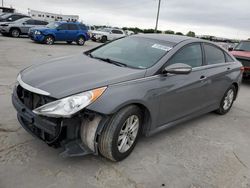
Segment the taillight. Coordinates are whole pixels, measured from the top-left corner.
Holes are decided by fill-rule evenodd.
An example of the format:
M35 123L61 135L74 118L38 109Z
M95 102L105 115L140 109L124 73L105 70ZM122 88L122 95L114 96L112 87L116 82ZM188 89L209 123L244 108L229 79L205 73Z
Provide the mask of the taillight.
M243 71L245 70L243 66L240 68L241 72L245 72Z

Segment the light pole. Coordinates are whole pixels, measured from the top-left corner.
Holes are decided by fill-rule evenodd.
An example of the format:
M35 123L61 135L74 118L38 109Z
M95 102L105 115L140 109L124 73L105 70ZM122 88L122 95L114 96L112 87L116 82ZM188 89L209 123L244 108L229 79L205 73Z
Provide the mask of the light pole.
M155 33L157 33L158 25L159 16L161 3L161 0L159 0L158 5L157 17L156 20Z
M5 0L3 0L2 1L2 8L4 4L4 2L3 1Z

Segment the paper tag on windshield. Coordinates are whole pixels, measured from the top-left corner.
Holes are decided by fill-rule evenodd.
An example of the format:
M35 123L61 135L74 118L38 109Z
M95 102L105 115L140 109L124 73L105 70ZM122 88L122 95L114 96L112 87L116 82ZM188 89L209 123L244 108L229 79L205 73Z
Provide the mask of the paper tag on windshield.
M173 48L170 47L158 44L155 44L151 47L154 48L166 51L169 51Z

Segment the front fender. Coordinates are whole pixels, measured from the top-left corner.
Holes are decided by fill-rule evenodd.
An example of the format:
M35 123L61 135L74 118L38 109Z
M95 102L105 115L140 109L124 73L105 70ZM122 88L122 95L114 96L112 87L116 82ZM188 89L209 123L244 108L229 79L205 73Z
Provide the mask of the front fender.
M150 114L151 122L156 124L157 120L157 116L159 109L157 94L157 85L154 78L150 80L138 79L140 80L130 81L126 82L109 86L102 96L94 102L94 103L87 107L88 110L94 111L98 113L109 115L116 113L117 111L126 106L132 104L139 104L145 107Z

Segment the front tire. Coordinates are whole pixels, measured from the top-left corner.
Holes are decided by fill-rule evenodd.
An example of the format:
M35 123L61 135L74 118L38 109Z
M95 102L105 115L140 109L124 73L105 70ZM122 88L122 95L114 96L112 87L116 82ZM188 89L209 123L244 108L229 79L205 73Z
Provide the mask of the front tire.
M110 121L104 128L103 132L99 138L99 150L102 155L107 158L113 161L120 161L126 158L133 150L137 142L141 130L143 119L143 115L139 107L135 106L136 105L132 105L122 109L115 114Z
M12 37L18 38L19 37L21 33L19 29L12 29L10 33Z
M73 41L67 41L66 40L67 44L72 44Z
M230 86L230 88L228 88L223 97L220 103L220 105L219 109L216 110L216 114L217 113L221 115L223 115L229 112L231 108L236 97L237 91L236 93L236 89L234 85Z
M44 42L45 44L49 45L53 45L54 43L54 37L50 35L46 36L45 35Z
M101 40L99 40L103 43L106 43L107 41L107 37L106 36L102 36Z

